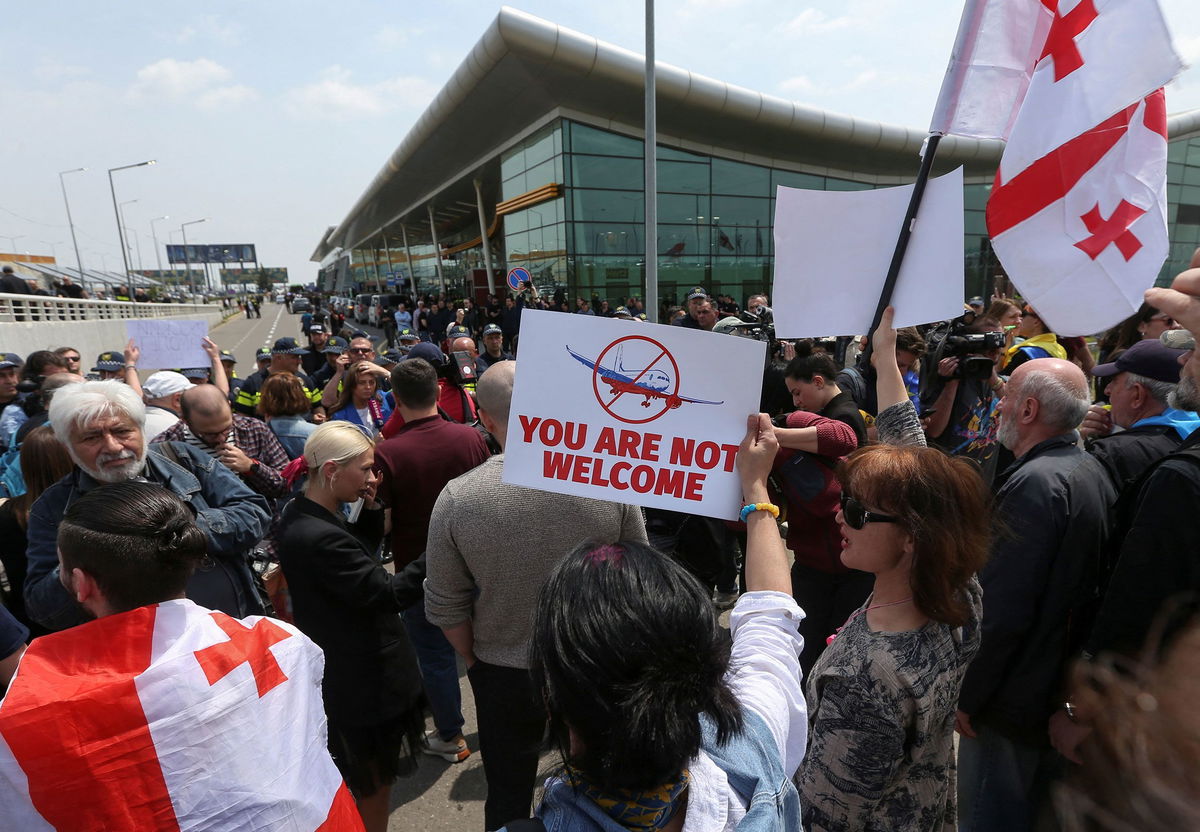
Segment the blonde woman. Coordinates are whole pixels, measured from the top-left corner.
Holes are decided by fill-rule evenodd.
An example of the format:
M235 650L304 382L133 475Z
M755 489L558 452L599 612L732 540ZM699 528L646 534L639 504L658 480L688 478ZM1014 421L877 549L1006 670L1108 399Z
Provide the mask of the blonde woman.
M375 444L355 425L341 421L322 424L306 441L302 458L294 463L307 478L304 492L285 507L278 551L291 594L295 624L325 651L324 698L329 724L329 749L357 802L367 832L386 830L390 787L397 776L413 772L423 735L425 703L418 664L398 613L420 597L420 577L411 570L392 576L384 570L376 555L384 530L383 508L376 502L377 477L373 470ZM339 507L362 498L364 505L357 522L346 524Z

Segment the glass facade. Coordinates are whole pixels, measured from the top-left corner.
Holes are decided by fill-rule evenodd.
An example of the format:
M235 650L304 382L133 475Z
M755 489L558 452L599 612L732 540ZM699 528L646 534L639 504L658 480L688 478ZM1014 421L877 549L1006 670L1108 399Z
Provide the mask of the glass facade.
M497 271L524 265L542 289L562 289L568 297L598 297L617 305L630 296L644 294L645 239L642 140L562 118L552 122L501 154L498 160L500 205L551 185L558 186L541 202L501 211L499 230L492 239L493 265ZM713 294L730 294L741 304L753 292L770 292L772 276L774 196L777 186L829 190L871 189L873 184L756 165L659 146L658 151L658 259L660 298L668 303L681 301L692 286L703 285ZM1169 147L1168 183L1170 254L1159 278L1161 284L1183 269L1200 242L1200 138L1172 142ZM964 297L982 293L985 275L998 268L988 240L984 215L991 184L967 184L964 195ZM391 262L383 248L356 250L350 260L350 276L356 284L370 283L390 272L407 275L403 246L389 234ZM478 244L442 259L447 286L464 288L470 270L483 268L482 248ZM433 245L411 245L418 291L438 291ZM478 220L473 216L438 238L444 248L464 245L478 238Z

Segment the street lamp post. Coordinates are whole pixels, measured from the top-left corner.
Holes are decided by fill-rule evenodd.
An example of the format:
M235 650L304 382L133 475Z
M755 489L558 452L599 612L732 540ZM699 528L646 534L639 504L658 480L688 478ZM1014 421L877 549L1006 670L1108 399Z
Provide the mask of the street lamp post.
M110 184L110 188L118 229L120 246L124 265L126 281L128 280L130 271L123 230L123 225L113 182L112 174L117 171L156 164L156 160L150 160L114 168L107 171Z
M67 174L86 171L86 167L59 172L60 183L64 199L73 246L76 256L80 281L80 285L83 286L83 275L82 262L77 241L68 199L64 176Z
M205 222L209 218L203 218L198 220L186 222L181 224L180 229L183 240L186 268L190 291L195 295L195 287L190 268L190 257L186 235L186 226Z
M124 207L129 204L137 203L139 199L132 199L120 203L118 207L120 224L120 229L123 236L123 240L127 254L129 258L126 262L128 272L128 264L132 259L132 245L129 241L129 229L124 217Z
M156 258L159 274L159 278L162 279L162 268L161 257L154 224L159 221L169 219L169 216L166 215L150 220L150 225L152 233L152 238L154 243Z

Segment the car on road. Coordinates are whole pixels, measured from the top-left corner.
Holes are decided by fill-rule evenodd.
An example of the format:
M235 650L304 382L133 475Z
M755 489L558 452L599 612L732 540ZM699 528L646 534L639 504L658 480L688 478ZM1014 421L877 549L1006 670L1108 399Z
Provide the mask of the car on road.
M292 312L295 314L299 314L312 311L312 306L310 301L306 298L297 298L293 300L292 307Z
M358 294L354 300L353 318L358 324L367 323L368 319L370 302L372 296L369 294Z

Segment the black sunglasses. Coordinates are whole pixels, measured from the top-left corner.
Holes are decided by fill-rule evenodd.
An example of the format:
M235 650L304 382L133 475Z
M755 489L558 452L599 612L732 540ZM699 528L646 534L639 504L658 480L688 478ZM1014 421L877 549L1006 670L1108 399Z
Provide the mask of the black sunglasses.
M840 498L840 505L846 524L857 531L863 529L868 522L880 522L895 523L900 522L899 518L868 511L861 503L843 492Z

